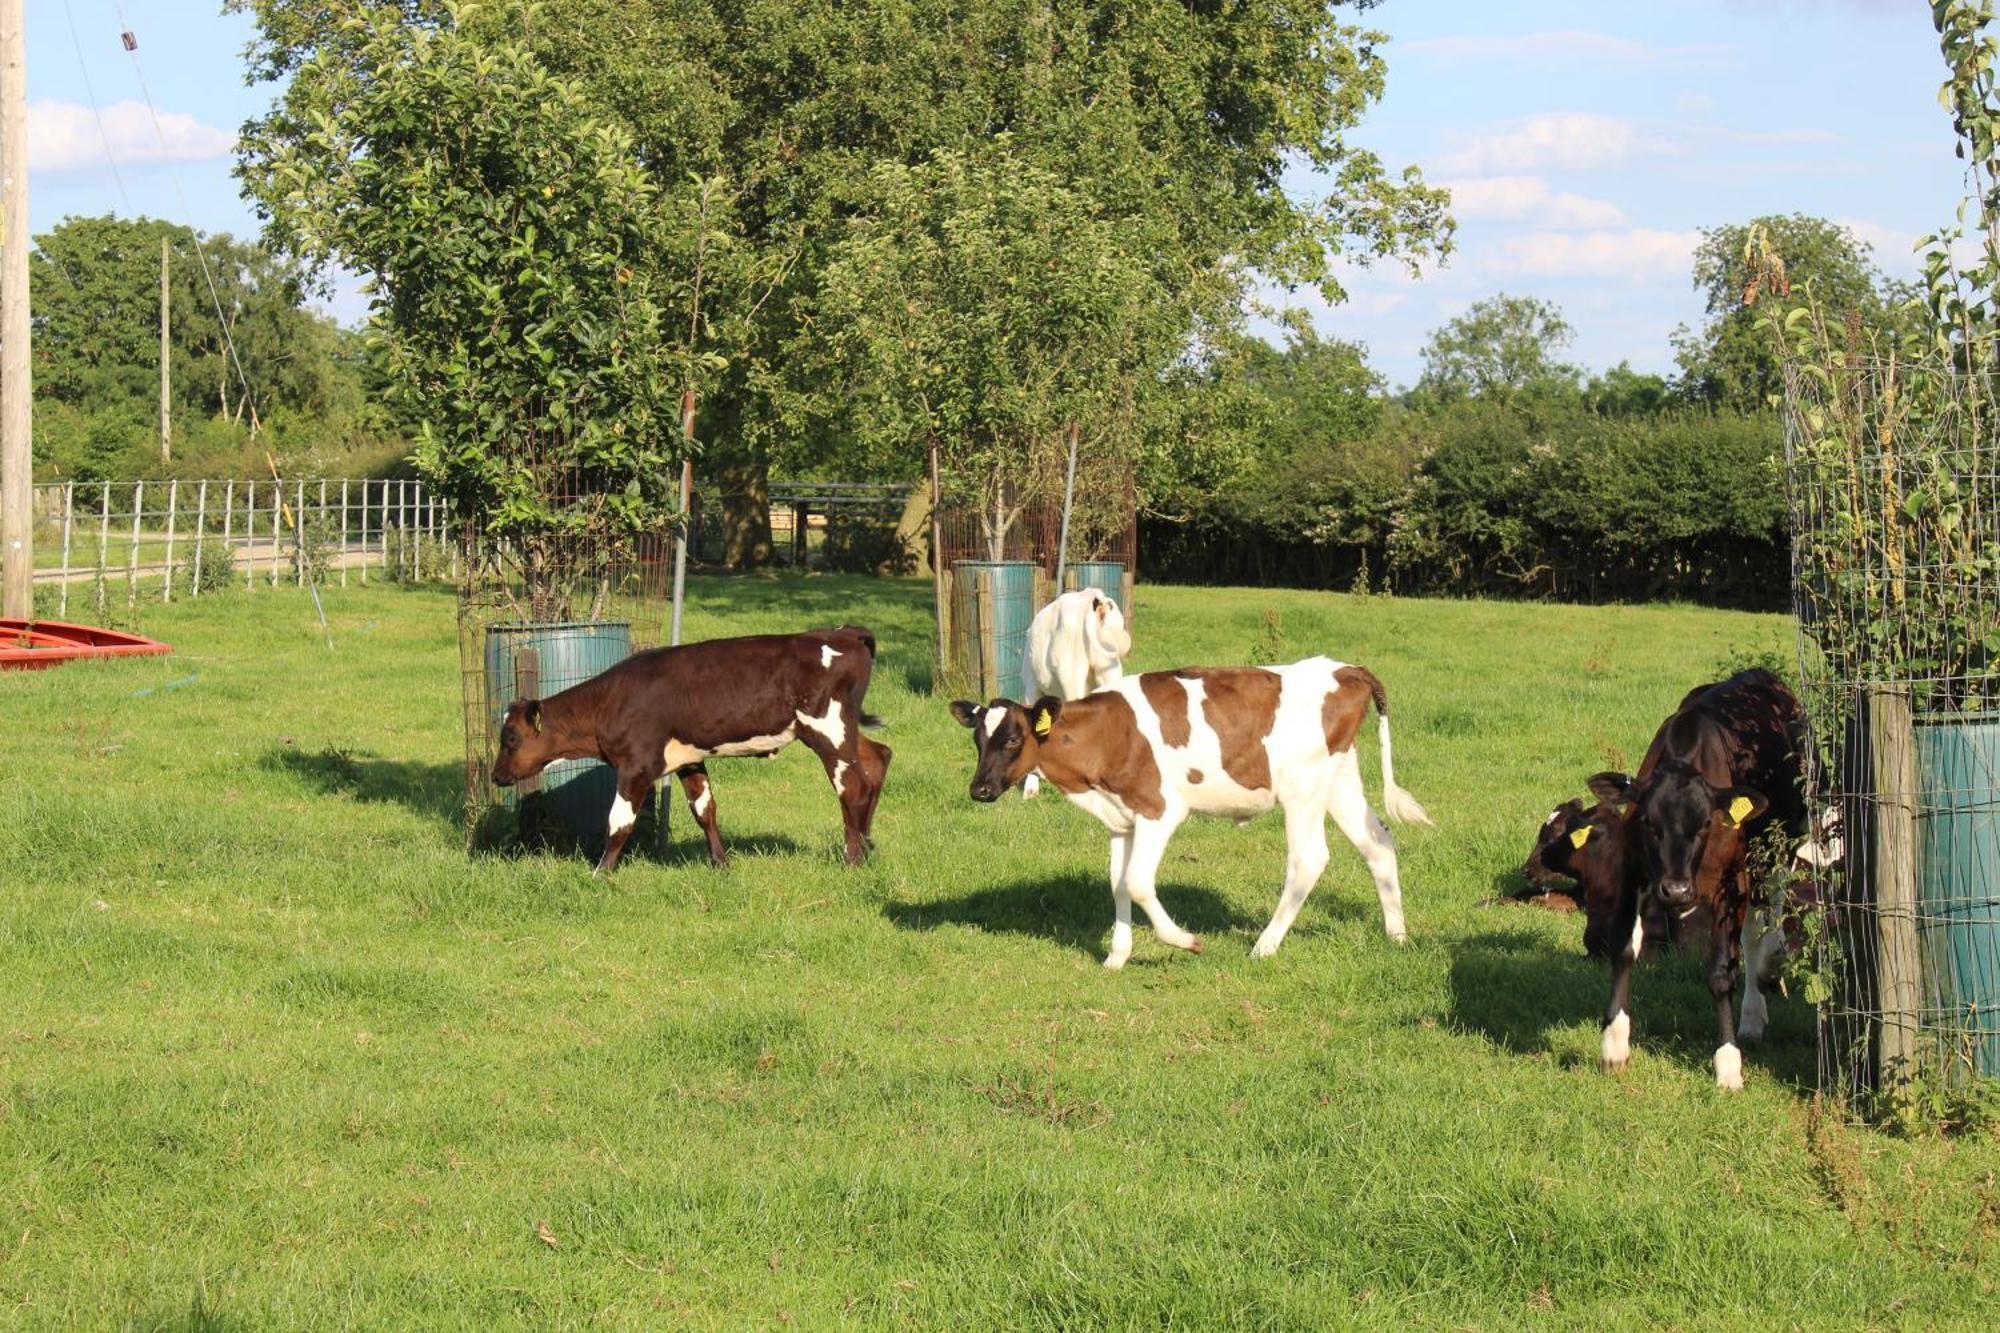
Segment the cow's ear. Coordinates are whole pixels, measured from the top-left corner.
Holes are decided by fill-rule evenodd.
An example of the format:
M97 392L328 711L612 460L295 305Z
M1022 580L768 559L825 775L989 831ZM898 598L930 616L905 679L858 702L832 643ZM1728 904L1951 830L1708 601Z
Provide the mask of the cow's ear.
M1614 804L1625 800L1632 784L1631 778L1626 774L1614 771L1605 771L1593 775L1586 783L1587 789L1600 801Z
M1035 703L1030 710L1030 719L1031 727L1038 740L1046 740L1051 734L1054 725L1062 710L1062 701L1052 696L1044 696Z
M522 715L529 728L537 733L541 732L541 700L527 700Z
M978 705L965 700L956 700L949 705L952 716L964 727L971 728L975 726L982 710Z
M1761 793L1752 788L1737 786L1718 790L1715 795L1715 808L1733 828L1740 828L1763 815L1769 808L1768 801Z

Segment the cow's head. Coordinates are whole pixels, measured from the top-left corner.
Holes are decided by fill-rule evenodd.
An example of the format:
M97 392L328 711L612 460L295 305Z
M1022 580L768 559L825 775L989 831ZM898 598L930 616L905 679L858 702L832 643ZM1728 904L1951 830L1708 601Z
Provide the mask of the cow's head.
M1132 642L1121 611L1116 602L1100 594L1094 594L1090 611L1090 635L1092 642L1092 666L1101 672L1117 668L1131 651Z
M1005 699L996 699L984 707L961 699L950 704L952 715L964 726L972 730L977 752L977 765L969 788L972 800L994 802L1006 790L1021 783L1037 767L1040 742L1049 735L1062 707L1061 701L1046 696L1030 707Z
M537 774L557 757L555 744L542 727L542 706L539 700L517 699L510 703L500 729L498 756L492 772L492 781L499 786L506 787Z
M1640 843L1649 881L1665 904L1677 910L1693 906L1698 874L1705 861L1718 865L1731 849L1715 839L1744 843L1747 828L1766 813L1769 801L1757 790L1744 786L1716 787L1687 763L1671 760L1661 763L1644 782L1635 783L1623 773L1600 773L1590 780L1591 790L1606 802L1630 803L1641 826Z
M1577 879L1577 875L1572 867L1573 848L1568 837L1581 819L1585 810L1585 802L1572 799L1550 812L1538 832L1533 849L1519 871L1524 881L1537 890L1546 890L1552 881L1559 878Z

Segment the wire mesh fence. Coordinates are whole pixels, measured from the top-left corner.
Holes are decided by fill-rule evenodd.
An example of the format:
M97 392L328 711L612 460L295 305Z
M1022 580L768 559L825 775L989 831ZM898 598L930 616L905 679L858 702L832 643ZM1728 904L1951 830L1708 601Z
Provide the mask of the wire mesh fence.
M385 580L404 582L450 578L454 553L446 539L446 515L422 481L403 479L318 478L287 480L188 479L47 483L33 488L34 576L38 612L60 620L129 618L141 601L199 598L229 587L322 586Z
M1837 828L1844 854L1824 873L1808 991L1819 1006L1822 1088L1864 1111L1897 1107L1922 1094L2000 1077L2000 441L2000 379L1945 367L1851 358L1844 367L1791 375L1787 392L1786 459L1802 693L1813 737L1807 758L1808 787L1825 828Z

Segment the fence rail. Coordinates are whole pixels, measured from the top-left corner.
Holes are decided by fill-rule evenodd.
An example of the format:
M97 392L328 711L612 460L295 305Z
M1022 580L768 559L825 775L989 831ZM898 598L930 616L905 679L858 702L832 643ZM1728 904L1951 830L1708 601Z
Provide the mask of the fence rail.
M101 617L121 593L128 612L142 596L195 598L239 578L245 587L366 582L372 577L406 581L450 575L457 554L446 538L446 510L421 480L315 478L295 480L178 479L165 481L44 483L34 487L35 584L53 587L58 619L89 610Z

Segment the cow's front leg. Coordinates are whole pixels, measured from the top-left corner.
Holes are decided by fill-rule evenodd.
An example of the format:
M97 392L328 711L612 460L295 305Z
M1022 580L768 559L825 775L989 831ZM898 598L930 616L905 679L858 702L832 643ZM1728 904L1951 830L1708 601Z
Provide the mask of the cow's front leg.
M1201 939L1175 923L1157 898L1156 878L1167 844L1182 818L1170 816L1162 819L1142 819L1137 821L1130 835L1131 844L1123 879L1125 891L1131 901L1144 910L1159 938L1171 946L1198 953L1204 948Z
M637 821L637 812L651 795L653 785L659 775L655 769L620 770L618 772L617 787L607 820L607 839L603 853L593 873L603 875L611 873L616 867Z
M1637 894L1628 889L1621 893L1613 916L1612 939L1624 934L1629 942L1613 957L1611 993L1605 1012L1601 1037L1601 1065L1606 1072L1621 1072L1629 1063L1631 1022L1629 1012L1629 998L1632 969L1643 947L1644 925Z
M1720 912L1714 925L1708 981L1716 1012L1717 1044L1713 1057L1717 1089L1736 1091L1743 1088L1741 1051L1734 1042L1733 1001L1739 961L1738 937L1743 925L1740 905L1732 921Z
M719 833L712 783L704 765L697 763L678 770L678 777L691 812L704 833L712 863L717 868L726 867L728 859L726 849Z
M1762 988L1762 982L1773 960L1783 948L1783 932L1766 912L1760 909L1747 914L1741 936L1742 978L1743 993L1736 1036L1738 1046L1749 1046L1761 1041L1768 1023L1768 1007Z
M1114 900L1114 925L1111 949L1104 962L1105 967L1115 970L1121 968L1129 959L1132 947L1131 899L1125 885L1125 874L1131 846L1130 834L1113 832L1110 841L1109 874Z

